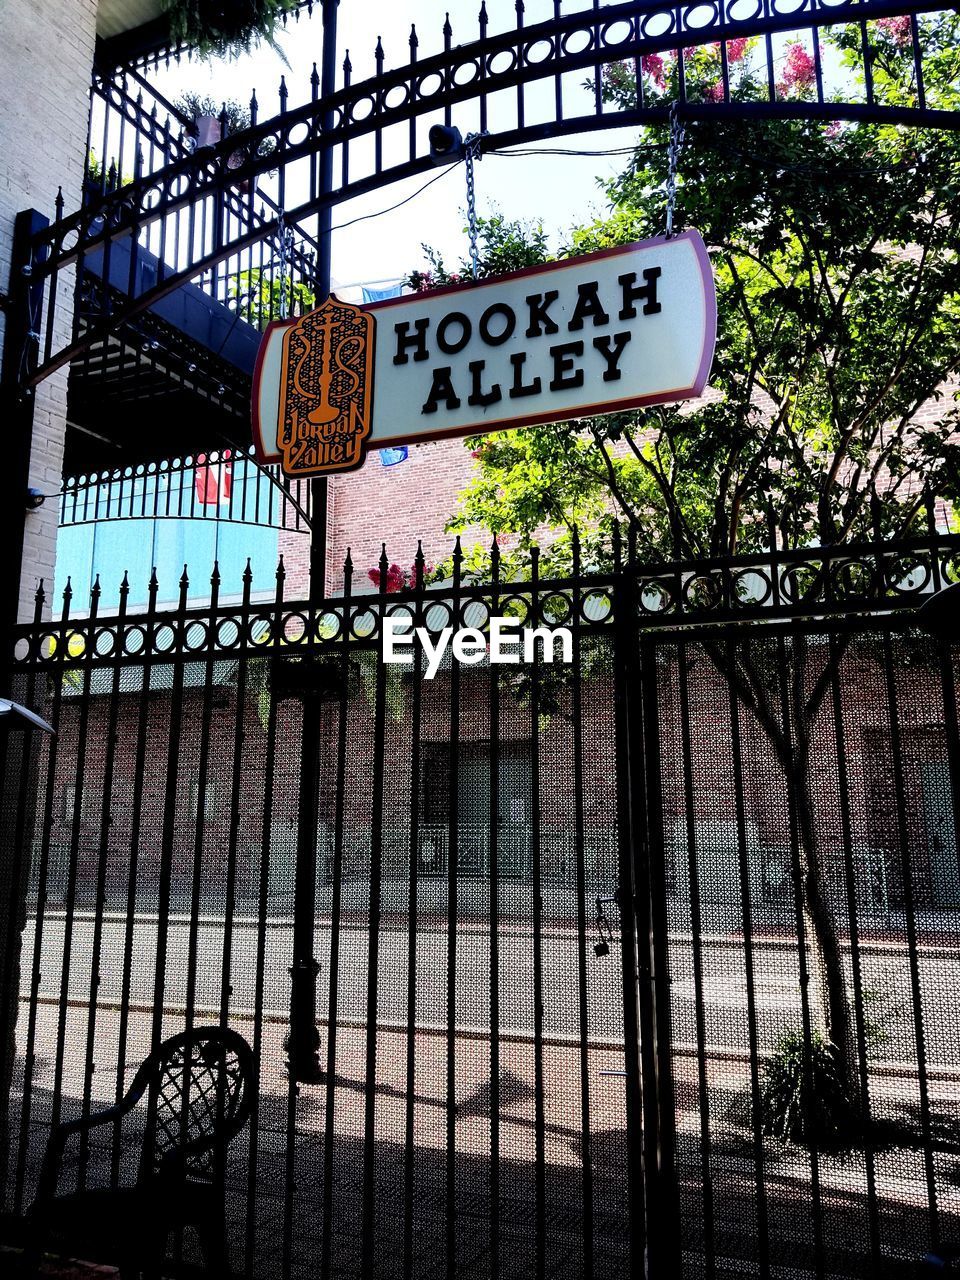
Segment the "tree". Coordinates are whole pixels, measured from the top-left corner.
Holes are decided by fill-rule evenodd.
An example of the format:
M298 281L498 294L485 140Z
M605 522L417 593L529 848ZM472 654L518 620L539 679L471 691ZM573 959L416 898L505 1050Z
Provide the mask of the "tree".
M235 309L241 317L256 328L263 330L272 321L291 316L305 314L316 306L315 292L301 280L294 280L288 272L270 269L251 268L232 278L229 287L229 297L236 305Z
M929 496L960 497L957 407L945 389L960 369L960 147L950 133L889 126L759 120L688 123L679 176L678 217L701 231L710 248L718 290L719 330L710 396L698 402L469 439L480 465L448 527L458 530L477 524L527 543L551 528L542 571L567 565L575 528L597 563L608 556L613 522L627 522L645 562L747 553L767 547L771 520L781 546L843 546L874 535L900 538L923 526ZM827 894L810 769L812 730L847 644L841 639L828 654L798 633L785 648L790 724L783 724L779 675L756 648L707 645L710 659L769 739L793 797L804 910L827 1033L854 1113L860 1096L855 1020L845 981L838 924ZM666 130L649 129L627 170L608 186L611 214L573 232L564 253L577 254L663 233L667 165ZM874 90L884 100L903 103L916 97L904 25L910 18L872 23ZM924 52L927 92L955 107L960 19L930 19ZM483 223L486 254L505 269L544 249L543 232L498 220ZM709 45L683 57L688 97L717 98L723 74L720 49ZM815 59L800 45L788 45L782 63L780 96L802 98L812 91ZM748 99L758 91L749 41L728 41L725 60L733 97ZM647 99L672 99L681 62L675 56L640 60ZM608 67L604 87L609 100L635 101L633 63ZM833 42L851 77L858 75L860 41L841 30Z

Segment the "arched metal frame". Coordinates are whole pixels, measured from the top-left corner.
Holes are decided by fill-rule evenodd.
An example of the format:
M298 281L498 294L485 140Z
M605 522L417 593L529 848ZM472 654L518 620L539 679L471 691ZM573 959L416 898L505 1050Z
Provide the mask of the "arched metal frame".
M419 61L417 33L411 34L409 63L384 72L384 51L377 43L375 75L354 85L349 55L343 63L341 87L323 97L315 73L308 102L290 109L283 88L280 113L214 145L178 157L151 174L139 170L127 185L91 195L83 208L64 217L60 200L54 222L33 235L30 242L32 284L43 287L44 335L32 324L37 359L28 359L24 384L33 385L170 292L224 264L239 277L243 253L294 223L303 228L314 217L320 232L333 206L429 169L426 123L439 118L449 123L456 107L474 107L480 132L487 130L490 99L506 90L515 93L511 124L491 132L484 145L490 149L611 128L664 122L671 106L660 95L649 101L638 73L635 105L613 110L603 101L603 67L628 59L639 70L642 58L667 51L678 51L680 111L688 119L799 118L901 123L954 129L960 126L960 113L931 105L925 90L919 14L942 12L942 4L910 0L699 0L676 7L640 0L565 14L554 0L554 18L526 28L522 0L517 0L515 29L490 35L485 3L480 11L480 38L454 48L449 19L443 29L444 51ZM775 80L774 35L846 24L858 26L865 73L863 102L829 96L817 39L812 41L815 76L809 100L784 99ZM680 50L743 37L762 37L767 95L745 102L732 95L725 59L721 93L715 102L686 82ZM873 55L869 23L896 17L910 18L909 45L902 52L913 61L915 105L888 103L876 95L870 70ZM82 321L76 303L70 341L57 340L56 315L64 277L82 278L93 264L103 282L101 315L86 304ZM256 179L276 170L280 208L285 208L288 180L300 163L307 197L286 213L253 213ZM592 111L566 115L563 79L571 72L593 73ZM551 79L556 87L550 119L527 120L525 89ZM125 255L125 286L117 287L114 246L125 239L156 256L156 273L138 273L138 253ZM401 159L385 164L383 141L388 130L406 123L410 137ZM355 163L356 142L373 139L363 168ZM336 185L323 181L335 160L340 175ZM236 197L238 183L250 188L246 199ZM273 139L274 151L261 155L263 142Z

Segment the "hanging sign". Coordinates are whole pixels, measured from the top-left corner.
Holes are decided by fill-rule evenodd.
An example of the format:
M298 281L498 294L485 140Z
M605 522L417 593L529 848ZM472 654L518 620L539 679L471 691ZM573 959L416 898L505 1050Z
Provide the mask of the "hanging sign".
M698 231L687 231L668 240L660 238L539 266L474 285L451 287L355 307L332 296L308 316L272 323L264 334L254 376L252 413L254 443L261 462L280 462L286 475L297 477L346 471L362 465L367 450L609 413L701 395L710 372L716 332L716 295L708 255Z

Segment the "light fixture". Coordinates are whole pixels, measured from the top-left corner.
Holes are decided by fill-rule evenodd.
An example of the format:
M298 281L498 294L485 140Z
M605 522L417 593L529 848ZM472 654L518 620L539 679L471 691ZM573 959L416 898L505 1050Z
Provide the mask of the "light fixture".
M5 728L37 728L56 736L56 732L52 726L35 713L22 705L6 698L0 698L0 725Z
M460 160L464 153L464 145L462 136L458 127L439 124L434 124L430 129L428 134L430 161L436 165L444 164Z

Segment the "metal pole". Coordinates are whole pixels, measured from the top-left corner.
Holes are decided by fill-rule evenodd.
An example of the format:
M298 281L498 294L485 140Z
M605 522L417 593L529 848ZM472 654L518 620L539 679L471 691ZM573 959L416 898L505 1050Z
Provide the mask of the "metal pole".
M35 369L43 287L33 282L30 243L32 236L49 225L48 220L36 211L28 210L18 214L15 220L10 283L6 306L0 398L5 426L4 433L6 439L3 492L4 553L0 570L0 640L3 654L0 693L9 690L9 673L6 659L12 652L12 630L18 619L28 489L34 418L34 388L26 386L26 379Z
M294 914L290 1033L287 1042L290 1077L305 1084L322 1080L317 1002L317 977L320 966L314 954L318 839L318 779L321 744L321 698L305 687L301 695L303 711ZM325 595L327 495L327 479L322 476L311 481L311 540L309 593L311 606L316 609ZM326 137L333 128L333 114L328 105L335 88L336 62L336 32L338 0L322 0L321 127ZM330 290L332 208L321 210L318 223L317 298L322 301ZM333 153L331 145L324 145L320 158L320 191L328 193L333 185Z
M32 280L30 237L49 223L34 210L18 213L14 226L10 283L6 302L2 373L0 377L0 404L6 445L2 482L3 553L0 575L0 694L11 694L14 629L18 619L27 508L26 504L34 422L34 390L24 385L35 364L43 288ZM28 739L17 750L5 740L0 746L0 799L11 818L0 847L0 1022L0 1178L6 1174L9 1142L7 1100L11 1091L16 1055L16 1027L19 1009L21 937L25 922L27 878L29 869L30 832L25 807L17 813L20 776L32 778L37 744Z
M326 554L327 478L323 476L311 479L312 522L310 565L310 599L315 605L325 595ZM320 90L321 128L325 140L331 134L335 118L329 104L336 87L336 37L338 0L322 0L322 29L323 35ZM319 304L329 295L331 282L331 247L333 207L329 204L319 211L317 232L318 248L316 270L316 297ZM319 158L319 188L321 194L329 194L333 187L333 145L323 145Z
M317 978L320 966L314 955L317 866L318 814L317 788L320 752L320 699L305 689L301 695L303 719L294 910L290 1032L287 1043L289 1070L292 1079L302 1083L319 1082L322 1078L320 1059L321 1038L317 1023Z

